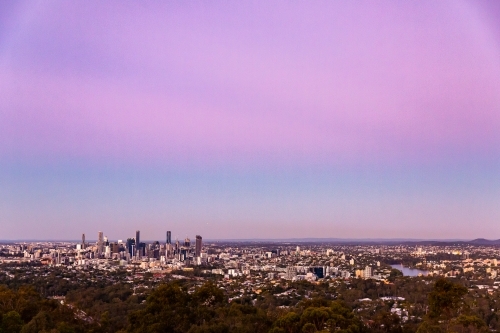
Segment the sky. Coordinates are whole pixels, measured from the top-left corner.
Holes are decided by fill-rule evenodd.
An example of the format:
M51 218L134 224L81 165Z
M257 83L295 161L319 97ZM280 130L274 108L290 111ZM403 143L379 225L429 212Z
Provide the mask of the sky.
M0 2L0 239L79 239L82 233L94 240L100 230L111 239L133 238L138 228L142 239L163 240L168 229L176 239L199 234L206 239L292 238L390 238L449 239L500 238L500 40L500 3L496 1L281 1L6 1Z

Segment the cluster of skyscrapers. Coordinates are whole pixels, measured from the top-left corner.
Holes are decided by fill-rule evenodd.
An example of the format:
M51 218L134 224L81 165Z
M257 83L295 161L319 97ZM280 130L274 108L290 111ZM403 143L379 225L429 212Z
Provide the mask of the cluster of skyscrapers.
M140 239L140 232L138 229L135 234L135 238L129 238L124 242L120 240L116 242L109 242L108 238L104 235L102 231L98 232L96 244L92 253L92 257L101 258L115 258L146 259L144 258L171 260L176 259L180 261L190 260L199 264L202 262L202 237L196 234L196 241L193 248L190 240L187 236L182 244L179 240L172 244L171 230L166 232L166 240L164 244L157 241L147 244ZM82 242L77 247L83 250L90 246L85 241L85 234L82 234Z

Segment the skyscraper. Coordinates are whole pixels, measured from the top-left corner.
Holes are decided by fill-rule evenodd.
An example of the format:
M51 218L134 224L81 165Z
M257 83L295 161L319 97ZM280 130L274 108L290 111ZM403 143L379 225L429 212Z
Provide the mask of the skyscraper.
M172 258L173 256L173 247L171 241L171 231L167 231L166 234L166 252L165 254L167 258Z
M200 235L196 235L195 255L196 257L200 257L201 256L202 242L202 237Z
M85 235L83 232L82 237L82 241L81 248L84 249L85 249Z
M131 238L128 238L126 242L126 246L127 250L131 257L134 257L136 254L136 246L135 239Z
M104 239L103 232L101 231L98 232L97 250L98 255L101 256L103 252L104 248Z
M140 231L138 230L136 230L135 244L138 245L140 244Z

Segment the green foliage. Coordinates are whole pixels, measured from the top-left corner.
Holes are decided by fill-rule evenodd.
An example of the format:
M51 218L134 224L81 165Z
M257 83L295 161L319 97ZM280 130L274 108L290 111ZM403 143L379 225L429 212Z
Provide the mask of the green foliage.
M21 333L37 333L43 331L48 330L53 327L52 323L52 319L47 312L43 311L41 311L35 316L22 328Z
M101 333L115 332L126 329L128 322L127 314L142 308L141 303L147 296L134 294L133 287L126 283L116 283L114 284L101 287L91 286L68 292L66 299L67 302L86 312L88 316L92 318L98 322L98 327L97 332Z
M388 280L392 282L395 281L396 278L400 277L404 276L403 275L402 271L393 268L392 270L391 268L390 274Z
M325 327L327 321L333 316L333 312L327 307L321 307L317 308L315 307L311 307L306 309L303 313L301 317L301 321L304 325L301 331L310 331L304 328L312 323L315 329L314 332L321 330Z
M422 322L417 331L417 333L444 333L445 331L444 327L436 322L427 320L423 322Z
M2 316L1 328L1 332L7 333L18 333L21 331L23 324L21 317L18 312L14 311L10 311Z
M298 331L300 324L301 317L297 314L294 312L290 312L277 319L275 323L276 327L287 333L292 333Z
M188 294L183 291L179 286L172 284L167 284L159 287L151 294L147 300L146 308L133 313L129 317L131 332L186 332L189 328L189 323Z
M470 332L479 332L484 331L488 332L490 330L488 330L486 325L483 320L482 320L476 316L472 315L461 315L457 318L456 322L458 325ZM462 329L462 331L466 331L464 330Z
M357 332L396 333L417 332L455 332L472 333L483 332L500 327L498 312L500 297L478 290L468 291L464 286L442 279L432 283L432 277L410 279L394 273L392 283L358 279L314 284L306 281L288 282L261 286L262 291L258 296L242 289L242 280L224 284L226 289L222 289L210 282L200 285L198 278L180 280L161 284L156 277L149 276L145 285L138 282L129 283L126 273L120 281L106 278L96 278L92 284L86 280L74 285L56 274L66 277L74 273L76 278L79 273L61 272L56 269L44 271L47 289L40 279L30 287L13 280L1 280L9 285L0 287L0 333L13 332L95 333L128 332L247 333ZM67 291L64 304L44 297L46 290L63 290L67 287L71 289ZM390 311L393 305L407 311L408 319L404 320ZM406 300L381 301L381 296L400 296ZM293 289L288 297L276 295ZM364 297L371 298L371 302L359 302ZM230 302L228 298L241 295ZM466 280L457 280L467 285Z
M153 291L147 300L145 308L130 313L128 332L189 332L193 333L210 332L267 332L271 324L265 313L260 309L251 305L234 303L228 303L224 293L218 287L211 283L205 284L190 294L177 283L168 283L160 286Z
M432 292L429 295L429 312L427 317L418 328L417 333L463 332L475 333L478 332L487 332L489 331L485 322L480 318L475 315L465 313L470 312L470 310L466 304L464 298L467 294L467 288L463 286L444 279L440 279L435 282Z
M467 293L467 288L463 286L453 283L445 279L440 279L435 283L433 291L429 295L429 317L434 318L438 318L442 317L448 320L455 316L463 304L463 298Z
M323 331L330 332L363 332L363 326L360 320L346 304L339 301L332 302L320 299L314 299L302 302L302 306L297 309L302 311L300 314L292 311L284 314L275 320L274 325L273 332L297 333L302 332L319 332Z
M58 333L74 333L76 332L74 327L71 325L65 322L61 322L56 325Z
M274 327L268 332L271 333L285 333L287 332L283 329L279 327Z
M16 333L47 332L52 331L62 333L76 333L89 331L90 326L76 318L73 310L55 301L42 298L40 294L31 286L20 286L17 290L9 288L5 286L0 286L0 311L1 319L0 332L5 333Z
M401 326L401 322L400 317L396 315L389 312L383 309L378 311L374 317L374 322L371 327L379 331L395 333L400 333L404 331Z
M317 329L314 324L310 323L306 323L302 328L301 332L306 333L312 333L317 332Z

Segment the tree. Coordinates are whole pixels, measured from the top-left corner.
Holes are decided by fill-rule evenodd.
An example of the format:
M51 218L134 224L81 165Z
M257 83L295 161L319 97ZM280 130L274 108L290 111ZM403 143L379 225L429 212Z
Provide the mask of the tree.
M181 289L179 285L171 283L159 286L156 290L154 290L148 298L146 308L132 313L129 318L131 332L148 332L153 333L158 332L187 332L191 324L189 320L190 309L188 305L189 301L188 294Z
M1 332L7 333L18 333L21 331L23 324L21 317L18 312L14 311L10 311L2 316Z
M379 310L376 314L374 318L375 323L373 324L381 331L394 333L398 332L402 332L401 324L400 319L397 315L391 313L385 310Z
M36 316L32 318L30 322L23 326L21 333L37 333L51 328L52 324L52 321L48 313L44 311L40 311Z
M313 333L317 332L317 330L314 324L310 323L307 323L303 326L302 331L304 333Z
M457 324L466 329L467 331L472 332L479 332L483 331L487 332L489 331L486 325L483 320L482 320L476 316L472 315L462 315L457 318Z
M328 320L333 317L333 311L328 307L308 307L303 313L301 317L301 322L304 324L303 329L304 332L305 326L311 326L306 324L311 324L315 326L315 331L319 331L325 328L325 326Z
M392 268L390 272L389 279L389 280L393 282L396 278L404 276L403 275L402 271Z
M476 316L466 314L469 310L465 303L464 298L468 291L465 287L442 278L437 280L432 291L429 294L429 312L426 318L418 328L417 333L432 333L456 331L465 332L477 332L488 331L486 325L483 320Z
M275 325L279 328L283 330L283 332L290 333L298 332L300 320L301 319L299 315L298 315L294 312L290 312L277 319Z
M443 278L442 278L435 282L434 288L429 295L429 317L437 319L440 318L448 321L459 313L463 305L463 298L467 293L467 288L463 286L453 283Z

